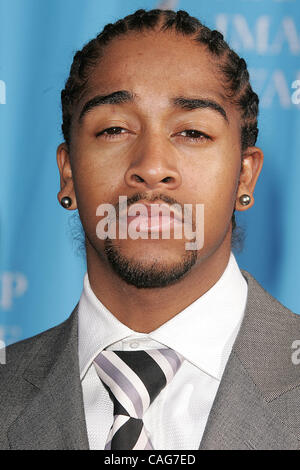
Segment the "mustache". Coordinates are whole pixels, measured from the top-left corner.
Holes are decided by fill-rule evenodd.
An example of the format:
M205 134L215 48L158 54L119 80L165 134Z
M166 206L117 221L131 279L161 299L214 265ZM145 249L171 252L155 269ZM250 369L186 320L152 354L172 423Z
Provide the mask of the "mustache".
M169 196L162 194L148 195L150 194L144 193L137 193L129 197L127 195L127 209L132 205L142 200L142 201L152 203L159 200L171 205L174 204L179 204L181 208L183 204L180 204L173 198ZM117 212L118 213L119 213L120 205L119 200L114 206ZM123 211L126 208L122 206Z

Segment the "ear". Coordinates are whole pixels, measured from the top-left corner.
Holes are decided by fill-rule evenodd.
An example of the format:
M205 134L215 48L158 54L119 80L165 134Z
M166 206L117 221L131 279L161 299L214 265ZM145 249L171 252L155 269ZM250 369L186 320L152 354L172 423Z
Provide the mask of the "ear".
M239 183L237 192L236 199L235 209L239 211L243 211L247 210L254 205L254 199L253 194L257 180L262 168L264 158L263 153L261 149L257 147L248 147L246 151L242 154L242 168L240 174ZM251 196L251 200L249 204L244 207L239 200L240 196L245 194Z
M67 209L73 210L77 209L77 205L72 175L72 171L70 162L70 158L68 149L67 144L64 142L58 146L57 151L57 164L59 169L60 177L60 190L57 195L59 203L63 197L67 196L71 198L72 202L71 206Z

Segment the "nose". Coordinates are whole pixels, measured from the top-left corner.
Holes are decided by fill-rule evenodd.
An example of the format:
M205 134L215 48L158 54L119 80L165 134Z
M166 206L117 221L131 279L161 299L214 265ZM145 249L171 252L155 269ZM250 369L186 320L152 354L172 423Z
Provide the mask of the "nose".
M158 135L152 136L148 136L140 140L138 148L132 149L134 155L129 167L125 174L125 181L127 185L138 190L152 189L175 189L179 187L181 183L181 176L178 167L178 158L177 151L169 140L164 137Z

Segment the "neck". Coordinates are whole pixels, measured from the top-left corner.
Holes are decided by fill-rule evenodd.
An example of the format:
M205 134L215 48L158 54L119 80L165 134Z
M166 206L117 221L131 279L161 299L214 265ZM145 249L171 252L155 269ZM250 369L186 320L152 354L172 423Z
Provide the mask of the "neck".
M156 329L169 320L208 291L221 277L229 261L231 242L230 236L226 236L223 243L211 255L204 257L199 256L197 262L183 278L174 284L163 288L145 288L139 289L125 282L112 270L110 266L101 259L92 246L87 241L87 269L91 288L96 296L109 311L121 322L133 330L139 332L148 333Z

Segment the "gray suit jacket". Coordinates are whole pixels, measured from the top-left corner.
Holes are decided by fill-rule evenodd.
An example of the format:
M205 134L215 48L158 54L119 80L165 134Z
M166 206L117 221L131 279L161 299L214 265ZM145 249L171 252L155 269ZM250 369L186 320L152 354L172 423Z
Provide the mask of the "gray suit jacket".
M249 273L242 271L248 283L248 299L244 319L227 364L200 445L200 449L299 449L300 441L300 365L294 365L291 358L293 341L300 338L300 316L293 314L265 291ZM7 347L7 365L0 365L0 449L75 449L82 450L89 449L84 412L78 361L77 304L70 317L63 323L34 337Z

